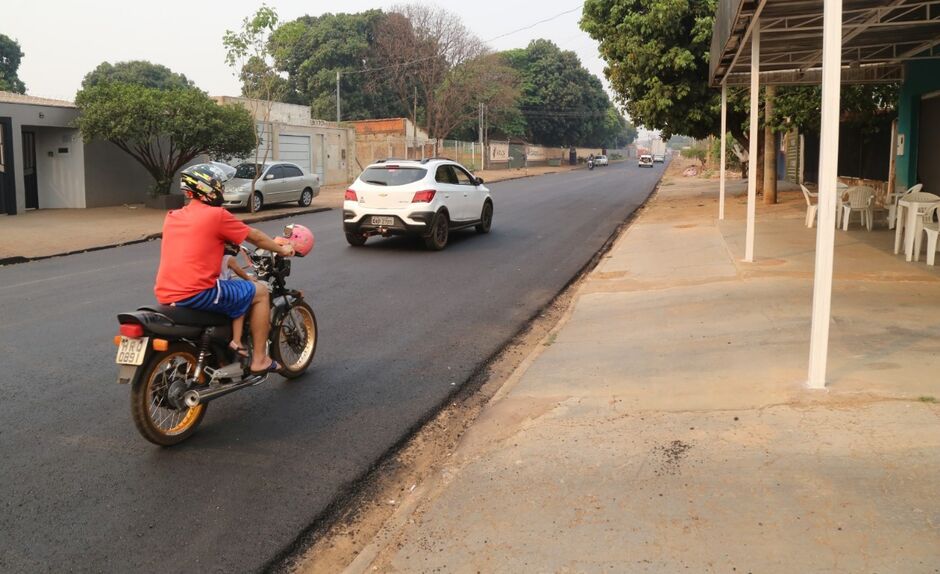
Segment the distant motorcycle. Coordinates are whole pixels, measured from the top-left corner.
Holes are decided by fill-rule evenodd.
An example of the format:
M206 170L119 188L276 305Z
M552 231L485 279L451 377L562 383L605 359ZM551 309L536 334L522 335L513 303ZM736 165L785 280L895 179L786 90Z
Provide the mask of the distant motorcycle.
M593 170L595 166L595 163L593 159L589 159L587 163L588 167L589 170Z
M165 305L152 305L118 315L120 334L114 338L118 349L116 363L121 366L117 382L131 384L131 415L140 434L149 441L162 446L178 444L193 434L203 419L209 402L236 391L262 383L267 375L251 375L249 371L250 359L241 357L231 348L231 319L224 315ZM317 343L317 322L313 310L304 300L302 292L286 288L285 281L290 274L291 261L269 251L258 249L251 250L243 246L242 250L248 255L251 269L257 280L267 284L271 291L271 329L268 343L270 354L283 368L277 373L287 378L297 378L307 370L315 354ZM244 347L251 351L250 327L246 316Z

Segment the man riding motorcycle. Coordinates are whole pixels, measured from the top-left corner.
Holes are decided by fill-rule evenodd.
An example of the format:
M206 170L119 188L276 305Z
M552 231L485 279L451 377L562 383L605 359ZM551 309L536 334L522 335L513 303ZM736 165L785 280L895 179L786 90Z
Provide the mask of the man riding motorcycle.
M232 320L249 313L252 341L251 374L258 375L279 370L281 366L268 355L266 342L269 334L270 295L265 284L240 280L219 280L220 268L226 242L240 244L246 241L260 248L288 257L295 253L291 243L280 244L260 230L247 226L222 207L224 173L208 163L185 168L181 175L181 190L191 199L184 208L168 212L164 222L160 265L157 273L154 292L159 303L228 315Z

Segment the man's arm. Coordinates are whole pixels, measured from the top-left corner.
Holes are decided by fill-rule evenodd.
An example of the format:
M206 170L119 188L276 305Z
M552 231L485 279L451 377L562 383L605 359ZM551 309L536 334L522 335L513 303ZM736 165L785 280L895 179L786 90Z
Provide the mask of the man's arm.
M265 233L258 229L252 227L247 235L246 240L257 247L268 250L286 257L292 256L294 252L292 245L288 244L282 245L277 243Z

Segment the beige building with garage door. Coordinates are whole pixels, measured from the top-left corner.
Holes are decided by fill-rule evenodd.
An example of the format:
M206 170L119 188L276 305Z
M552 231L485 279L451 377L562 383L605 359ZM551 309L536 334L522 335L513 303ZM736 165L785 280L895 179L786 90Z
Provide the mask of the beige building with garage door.
M355 155L355 129L334 123L312 118L309 106L270 102L240 97L218 96L213 99L220 104L239 104L249 110L256 120L262 143L257 158L267 157L267 161L282 161L294 163L310 173L318 174L323 185L348 183L354 175ZM242 161L252 161L256 156L252 155ZM271 111L266 114L268 105Z

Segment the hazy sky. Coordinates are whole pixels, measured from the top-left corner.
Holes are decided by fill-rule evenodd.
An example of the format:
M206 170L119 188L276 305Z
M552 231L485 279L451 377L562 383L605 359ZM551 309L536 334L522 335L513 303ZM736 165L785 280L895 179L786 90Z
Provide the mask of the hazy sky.
M240 87L225 63L221 41L224 30L237 28L244 17L257 9L262 0L167 0L142 2L138 0L2 0L0 11L0 32L17 39L25 54L19 73L31 95L72 100L85 74L103 61L150 60L182 73L212 95L237 95ZM437 4L461 16L467 26L485 41L581 5L577 0L475 0L471 1L441 0ZM580 9L554 20L491 42L491 47L498 50L524 46L533 38L549 38L565 49L576 51L586 68L602 79L604 64L598 57L596 43L579 28ZM306 14L315 15L330 11L357 12L371 8L384 8L401 2L374 0L347 0L343 2L268 0L284 22Z

